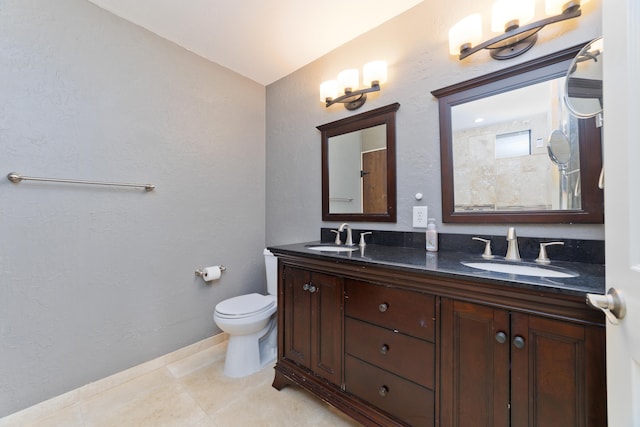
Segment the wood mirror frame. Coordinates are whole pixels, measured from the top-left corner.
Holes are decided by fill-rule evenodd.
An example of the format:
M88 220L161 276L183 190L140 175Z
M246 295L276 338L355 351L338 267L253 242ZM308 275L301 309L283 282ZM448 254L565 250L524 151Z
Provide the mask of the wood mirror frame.
M322 153L322 221L347 221L396 222L396 149L396 136L395 113L401 106L398 102L390 105L322 125L316 127L321 131ZM380 213L348 213L330 212L330 200L329 185L330 181L329 166L329 141L331 137L337 136L370 128L379 125L386 125L386 161L387 169L386 173L387 205L386 212Z
M448 223L603 223L604 217L603 191L598 188L598 179L602 164L601 131L596 126L595 119L579 119L579 151L582 197L580 210L483 211L456 211L454 197L454 176L452 142L451 108L457 105L551 79L565 76L573 59L585 44L581 44L564 50L483 76L431 92L439 101L439 115L441 158L442 202L443 222Z

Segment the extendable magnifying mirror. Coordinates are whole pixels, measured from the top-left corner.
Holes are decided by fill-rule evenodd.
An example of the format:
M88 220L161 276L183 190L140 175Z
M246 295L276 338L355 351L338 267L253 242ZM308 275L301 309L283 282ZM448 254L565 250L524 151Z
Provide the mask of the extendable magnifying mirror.
M550 159L557 165L560 172L560 192L559 201L560 209L566 209L568 206L568 177L567 170L571 157L571 149L570 142L566 135L560 130L554 130L551 134L547 146L547 151Z
M560 130L554 130L551 134L547 145L547 149L550 159L562 169L566 169L571 158L571 151L570 142L566 135Z
M598 127L603 126L603 38L599 37L589 43L577 54L568 70L564 97L565 103L573 116L580 118L589 118L597 116L596 122ZM604 189L604 171L601 169L598 185L600 189Z

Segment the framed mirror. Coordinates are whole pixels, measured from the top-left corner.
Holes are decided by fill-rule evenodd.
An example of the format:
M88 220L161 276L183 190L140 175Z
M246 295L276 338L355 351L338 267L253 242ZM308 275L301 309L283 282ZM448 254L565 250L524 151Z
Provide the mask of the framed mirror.
M584 45L579 45L559 52L432 92L439 100L443 222L456 223L603 223L603 193L598 187L598 178L602 164L601 135L593 118L581 119L571 114L564 102L567 72L574 58Z
M401 104L396 103L316 127L321 131L322 153L322 221L352 221L396 222L396 173L395 150L395 113Z

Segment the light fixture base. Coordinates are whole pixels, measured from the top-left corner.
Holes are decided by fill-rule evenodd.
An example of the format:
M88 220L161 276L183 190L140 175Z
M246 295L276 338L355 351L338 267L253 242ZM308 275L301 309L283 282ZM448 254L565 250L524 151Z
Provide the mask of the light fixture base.
M371 92L380 91L380 85L378 81L373 81L371 88L368 88L355 91L351 91L349 88L345 90L345 94L335 99L327 98L325 104L327 108L332 105L336 103L342 103L347 110L354 110L360 108L366 102L367 98L367 93Z
M526 52L532 48L535 44L538 38L537 33L524 39L516 41L513 43L502 47L489 49L491 57L498 60L504 60L511 59L520 55Z
M508 29L505 33L497 36L478 45L468 48L468 44L462 45L460 50L459 61L483 49L489 49L492 57L499 60L510 59L522 54L527 51L534 45L537 40L537 32L547 25L578 17L581 16L580 4L579 0L569 0L564 6L563 13L515 28Z
M362 93L358 98L344 103L345 108L350 111L355 110L359 108L363 105L364 105L367 99L367 97L366 93Z

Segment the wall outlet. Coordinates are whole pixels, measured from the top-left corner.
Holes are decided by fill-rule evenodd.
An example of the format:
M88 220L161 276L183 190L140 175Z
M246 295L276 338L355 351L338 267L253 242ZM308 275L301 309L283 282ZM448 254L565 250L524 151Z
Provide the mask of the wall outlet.
M427 228L428 220L428 206L413 206L413 228Z

